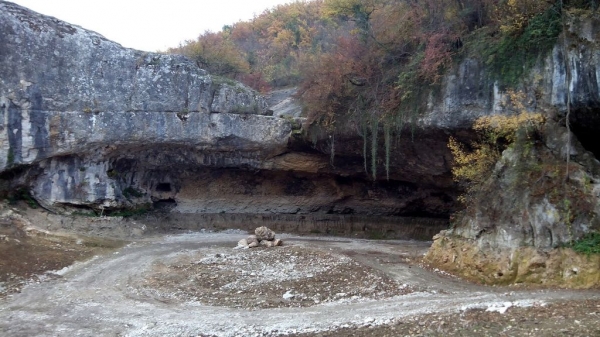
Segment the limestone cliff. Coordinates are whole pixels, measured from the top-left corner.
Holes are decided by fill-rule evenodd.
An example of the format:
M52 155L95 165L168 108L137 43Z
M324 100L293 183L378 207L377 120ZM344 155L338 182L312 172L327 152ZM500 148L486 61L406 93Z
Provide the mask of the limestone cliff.
M415 184L409 179L383 184L373 184L351 163L335 168L330 165L328 155L289 139L299 123L295 119L302 109L286 93L271 95L269 108L265 98L239 83L212 76L184 57L143 52L124 48L91 31L36 13L8 2L0 1L0 89L0 116L3 122L0 132L0 171L5 171L4 193L18 187L26 187L42 206L53 211L94 211L105 214L121 209L151 205L181 214L216 213L277 214L410 215L446 216L452 200L449 192Z
M190 163L199 162L210 165L235 166L256 166L261 160L283 153L291 127L288 121L260 116L267 114L266 99L241 84L211 76L184 57L149 53L124 48L100 35L52 18L35 13L3 0L0 4L0 75L0 117L3 122L0 132L0 169L5 170L28 164L38 164L44 173L33 180L35 195L45 205L60 202L113 204L119 190L107 173L110 169L110 161L122 155L151 148L183 146L198 150L198 155L189 159Z

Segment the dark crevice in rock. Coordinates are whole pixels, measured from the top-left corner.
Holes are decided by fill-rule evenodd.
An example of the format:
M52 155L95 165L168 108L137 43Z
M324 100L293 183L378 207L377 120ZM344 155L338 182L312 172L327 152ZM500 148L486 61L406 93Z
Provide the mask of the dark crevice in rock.
M158 183L155 189L158 192L170 192L172 191L171 184L169 183Z
M593 153L596 158L600 160L600 133L597 131L600 130L600 107L589 107L587 108L574 109L571 113L571 129L572 131L585 149Z
M162 211L168 211L176 207L177 206L177 202L172 198L168 198L166 199L159 199L155 200L152 204L154 209Z

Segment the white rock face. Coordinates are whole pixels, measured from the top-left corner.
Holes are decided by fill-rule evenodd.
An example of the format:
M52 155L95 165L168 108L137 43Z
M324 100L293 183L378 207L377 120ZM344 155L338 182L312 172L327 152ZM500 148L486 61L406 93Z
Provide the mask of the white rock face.
M282 119L265 116L268 112L265 98L242 84L221 79L210 75L183 56L151 53L124 48L96 33L34 12L9 2L0 1L0 44L3 52L0 58L0 126L0 172L21 165L39 164L32 183L34 195L45 207L52 208L54 204L90 205L94 207L111 207L127 203L121 196L123 191L113 164L125 156L129 161L146 162L136 168L157 169L157 162L178 163L173 157L183 158L192 166L226 167L257 166L265 160L285 151L291 130L291 122Z

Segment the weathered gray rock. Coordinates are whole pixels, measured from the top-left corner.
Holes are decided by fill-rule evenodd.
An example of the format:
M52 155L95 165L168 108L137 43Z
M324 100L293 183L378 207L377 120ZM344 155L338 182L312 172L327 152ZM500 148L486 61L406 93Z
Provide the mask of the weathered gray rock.
M493 284L528 283L577 287L598 287L598 261L564 248L587 234L600 232L600 169L598 140L600 104L600 16L593 14L572 17L564 34L566 50L561 36L550 56L540 62L527 78L523 79L522 88L528 97L525 104L530 111L545 113L548 121L538 135L515 143L503 153L489 178L474 190L465 211L453 220L454 228L439 233L425 258L432 265L480 282ZM468 61L461 65L460 74L454 80L464 84L446 86L449 90L444 97L445 107L435 109L424 119L425 123L451 128L462 123L467 125L480 115L508 113L505 108L508 98L494 86L494 91L484 90L488 94L471 102L473 107L451 117L448 113L459 106L465 95L477 98L477 83L483 83L478 74L476 65L466 68L472 62ZM571 98L569 122L572 133L565 127L568 94ZM475 90L461 93L459 88ZM572 270L586 270L578 274Z
M249 245L254 243L258 244L260 240L254 235L250 235L247 239L246 237L246 241L248 244Z
M544 126L540 140L533 141L525 148L516 145L506 150L476 203L468 206L468 213L458 221L448 235L454 235L475 242L478 247L513 250L519 247L534 247L538 249L550 249L565 245L591 231L600 230L600 224L597 219L600 214L600 200L597 193L600 176L600 164L591 151L598 155L596 140L590 139L589 134L598 132L600 125L597 117L600 112L600 25L600 17L592 15L571 20L565 33L567 50L563 49L562 36L549 56L538 64L529 76L523 79L523 90L527 95L526 106L532 111L546 113L549 122ZM491 94L470 103L479 108L483 114L506 114L507 96L495 89L483 91ZM479 74L478 66L467 60L462 63L455 85L445 86L456 88L476 88L476 83L484 83ZM462 119L466 123L481 115L475 110L456 115L456 120L449 119L451 110L433 109L428 121L450 127ZM466 95L453 89L446 93L447 106L455 108L462 105L461 100L477 96L475 91ZM565 118L567 94L570 90L571 110L570 123L574 133L569 133L564 124L564 119L558 124L554 119ZM564 185L567 154L570 158L570 185ZM567 66L572 78L567 82ZM546 171L549 166L555 167L553 172ZM534 175L538 172L545 172L546 176ZM534 176L536 183L529 181ZM552 190L546 190L549 186L554 186Z
M103 112L97 113L75 112L54 112L31 110L13 110L5 105L0 110L0 118L8 119L8 126L0 131L0 143L2 147L0 155L0 168L5 169L16 164L29 164L51 157L75 154L91 154L95 157L111 154L116 149L126 147L144 147L150 144L157 146L166 145L190 147L204 153L231 153L238 150L243 155L250 152L257 158L266 158L285 151L288 136L291 130L288 122L278 119L252 115L196 113L190 113L184 121L174 112ZM11 120L18 124L11 130Z
M264 226L262 226L255 229L255 234L256 238L260 241L265 240L271 241L275 239L275 232Z
M566 110L567 94L570 90L572 109L578 113L583 113L591 108L600 108L600 19L596 14L583 17L575 16L567 23L566 44L568 49L564 51L561 36L550 55L538 61L531 73L524 77L518 90L522 90L526 95L528 101L524 103L531 109L555 109L564 114ZM510 101L505 92L500 89L498 84L489 80L490 76L483 61L472 59L466 59L444 77L440 98L432 97L428 105L428 111L421 120L422 126L449 129L470 127L475 119L482 116L494 114L509 114L513 112L505 104ZM566 80L567 65L572 75L569 84Z
M271 247L280 246L284 243L279 239L275 239L275 233L266 227L262 226L255 229L256 235L251 235L244 239L240 240L237 244L236 249L245 248L243 249L258 247L259 245L265 247Z
M264 98L241 84L216 79L187 59L181 56L150 53L124 48L98 34L53 18L38 14L12 3L0 1L0 29L3 33L0 37L3 52L0 58L0 97L4 97L4 104L13 104L16 108L39 111L142 112L197 112L246 113L265 114L266 102Z
M0 1L0 46L0 118L5 126L0 129L0 170L19 164L29 164L50 157L94 152L107 147L147 144L184 144L201 149L221 151L268 151L280 152L286 141L289 130L285 121L249 116L231 115L236 113L259 115L266 114L266 99L239 83L216 79L182 56L148 53L124 48L98 34L34 12L8 2Z
M242 239L240 240L239 240L236 247L234 248L240 249L240 248L244 249L249 248L248 245L248 243L246 239Z
M53 209L62 204L89 205L102 208L127 205L122 189L132 185L120 186L114 169L115 163L125 161L150 175L153 169L170 170L177 164L181 168L198 166L221 167L260 167L264 161L285 151L291 128L289 121L264 116L267 112L266 99L240 83L211 76L184 57L143 52L124 48L98 34L34 12L9 2L0 1L0 121L0 171L23 165L37 164L26 180L36 198L45 207ZM131 177L144 172L128 172Z
M270 93L266 96L267 101L269 108L272 112L273 116L285 118L297 118L301 117L302 110L302 106L300 102L294 96L297 92L297 88L289 88L277 90Z
M446 232L447 236L456 235L469 240L482 247L511 250L521 247L533 247L544 250L560 247L580 238L588 232L600 230L600 195L596 192L600 191L600 163L573 138L570 145L577 151L571 151L571 161L569 165L569 182L565 183L567 165L560 147L553 150L545 144L521 146L517 145L504 151L491 176L476 194L475 202L469 205L466 213L463 217L456 220L455 228ZM545 128L546 139L565 138L566 129L549 121Z

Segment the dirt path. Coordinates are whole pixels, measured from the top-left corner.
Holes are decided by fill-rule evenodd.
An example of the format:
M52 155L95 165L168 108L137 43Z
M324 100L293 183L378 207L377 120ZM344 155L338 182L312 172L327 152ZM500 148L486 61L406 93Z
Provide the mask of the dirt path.
M407 264L405 260L422 254L427 248L427 243L400 241L372 241L341 239L283 237L287 245L279 251L290 259L278 261L278 269L267 273L273 282L245 283L248 279L261 281L254 270L226 269L244 258L265 269L279 248L248 250L233 250L234 243L246 235L239 233L198 233L168 236L144 242L132 243L114 253L75 265L60 278L28 286L21 292L0 301L0 336L269 336L297 333L311 333L369 326L389 325L410 317L432 314L449 314L472 308L495 308L520 307L562 300L600 299L600 292L555 290L533 291L483 287L466 283ZM213 276L216 282L205 282L206 289L222 289L224 281L231 293L221 293L224 306L207 306L194 295L194 282L187 282L182 275L204 280ZM264 288L265 305L235 307L235 296ZM327 275L338 268L356 268L363 276L351 280L345 279L319 280L319 275ZM349 281L357 291L353 294L335 293ZM321 288L318 302L307 303L316 296L309 287L311 283ZM179 274L169 293L168 282L157 282ZM307 275L294 275L293 270L307 270ZM282 298L287 293L296 296L275 302L274 298ZM330 284L331 291L326 290L323 284ZM307 287L300 295L298 288ZM277 288L281 282L286 288Z

